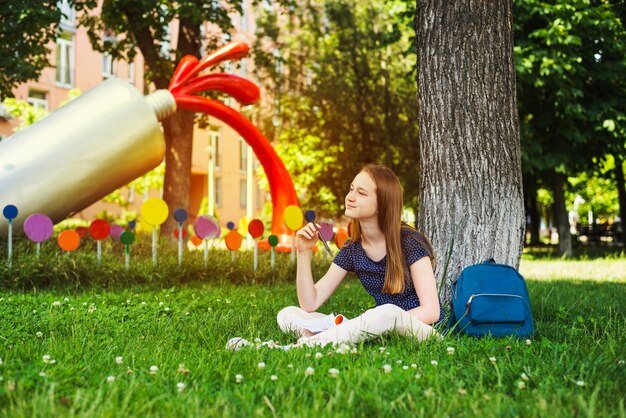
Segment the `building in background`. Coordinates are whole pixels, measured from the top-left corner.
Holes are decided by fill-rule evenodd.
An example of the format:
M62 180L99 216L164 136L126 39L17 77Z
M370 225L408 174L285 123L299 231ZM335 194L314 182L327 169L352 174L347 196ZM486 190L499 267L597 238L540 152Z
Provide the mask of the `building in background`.
M194 127L193 151L191 177L191 191L189 212L192 219L199 214L211 213L219 217L222 227L229 221L236 222L243 217L259 217L270 194L260 189L256 173L259 163L250 146L231 128L215 118L210 117L206 128ZM110 55L97 52L92 49L85 28L77 27L75 13L66 0L58 2L67 17L62 20L57 42L49 45L49 62L54 65L44 70L39 79L19 85L14 91L15 98L29 102L33 106L52 112L58 108L67 100L69 91L76 88L84 93L109 78L114 77L127 81L145 94L154 89L154 86L146 86L144 80L144 63L141 53L137 53L132 62L114 61ZM234 32L224 37L225 41L229 38L246 40L251 45L255 28L255 20L251 8L251 0L245 0L242 14L232 16ZM90 221L103 211L119 215L123 209L116 204L100 201L72 216ZM138 212L144 198L161 196L162 190L153 190L139 195L131 188L126 188L120 192L130 201L130 209ZM6 140L20 122L10 118L0 107L0 140ZM229 65L225 71L256 81L249 59L242 59L239 66ZM239 105L233 100L227 100L226 104L239 110ZM170 28L172 35L177 32ZM173 45L177 40L172 36Z

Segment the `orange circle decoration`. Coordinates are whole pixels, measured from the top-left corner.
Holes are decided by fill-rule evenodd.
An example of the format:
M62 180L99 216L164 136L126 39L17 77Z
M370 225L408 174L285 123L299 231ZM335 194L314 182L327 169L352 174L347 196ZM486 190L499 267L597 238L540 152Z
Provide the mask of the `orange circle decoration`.
M335 242L338 248L342 248L349 236L348 234L348 230L346 227L342 226L343 227L339 227L336 233L335 240Z
M196 235L194 235L191 239L192 244L196 247L200 246L203 242L203 239Z
M59 247L63 250L68 252L76 250L80 244L80 237L78 233L74 230L65 230L60 233L57 239Z
M228 233L225 237L225 242L228 249L232 251L235 251L239 249L241 245L242 241L242 237L238 232L233 230Z
M248 231L253 238L256 239L260 237L261 237L264 232L264 226L262 221L258 219L253 219L248 225Z
M96 219L89 225L89 233L94 239L98 241L106 239L110 233L110 225L106 220L102 219Z

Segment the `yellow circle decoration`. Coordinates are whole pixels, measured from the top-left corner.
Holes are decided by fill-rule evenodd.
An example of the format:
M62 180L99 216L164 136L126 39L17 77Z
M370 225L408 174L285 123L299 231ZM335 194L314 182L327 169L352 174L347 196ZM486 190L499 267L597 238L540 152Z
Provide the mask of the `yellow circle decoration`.
M142 204L141 210L141 214L145 221L151 225L154 226L160 225L164 223L168 217L169 211L168 207L164 200L157 198L150 198Z
M286 207L283 215L285 223L290 230L295 231L301 228L304 218L302 211L297 205L291 205Z

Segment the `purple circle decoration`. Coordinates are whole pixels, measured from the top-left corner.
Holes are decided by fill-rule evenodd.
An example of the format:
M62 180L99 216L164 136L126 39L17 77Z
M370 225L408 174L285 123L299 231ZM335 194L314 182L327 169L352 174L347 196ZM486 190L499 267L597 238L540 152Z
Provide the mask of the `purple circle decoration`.
M197 217L194 223L194 229L197 236L203 239L211 238L215 238L219 237L220 233L220 229L216 221L210 216L205 215Z
M47 215L37 213L29 216L24 223L24 231L28 239L34 242L39 243L46 241L52 236L53 230L53 223Z
M327 241L331 241L333 237L333 225L325 222L321 222L323 223L320 223L320 232L323 239Z
M110 231L109 235L114 241L118 241L121 235L124 231L124 229L122 226L114 224L110 224Z

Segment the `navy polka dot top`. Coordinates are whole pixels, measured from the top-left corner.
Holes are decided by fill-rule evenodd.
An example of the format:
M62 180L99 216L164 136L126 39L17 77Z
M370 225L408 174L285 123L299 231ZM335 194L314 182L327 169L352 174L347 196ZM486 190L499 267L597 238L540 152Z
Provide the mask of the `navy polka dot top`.
M355 273L368 293L374 298L377 306L385 304L393 304L407 311L420 305L408 267L404 270L406 279L404 292L397 294L387 294L382 292L385 277L386 261L386 256L379 261L374 261L369 258L364 251L360 241L352 243L348 241L340 250L333 262L344 270ZM424 257L431 257L432 255L418 232L408 228L402 228L401 233L402 250L406 261L406 267ZM443 316L443 309L441 309L440 320Z

